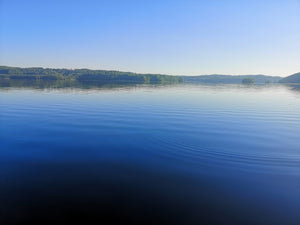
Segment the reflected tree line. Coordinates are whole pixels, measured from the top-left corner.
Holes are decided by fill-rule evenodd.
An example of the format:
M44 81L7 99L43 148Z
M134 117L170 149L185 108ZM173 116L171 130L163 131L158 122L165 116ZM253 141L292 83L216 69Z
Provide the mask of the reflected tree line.
M18 88L24 88L45 89L49 89L68 88L91 89L108 89L124 87L131 87L133 88L137 86L146 85L164 86L169 85L176 84L174 83L155 83L151 84L141 83L132 83L128 82L116 81L112 82L112 81L107 82L93 81L66 80L45 80L39 79L41 80L27 79L4 79L0 78L0 88L7 88L11 87Z
M143 84L132 83L118 82L119 81L113 82L109 81L109 82L90 81L70 80L66 79L64 80L58 79L60 80L53 80L31 79L6 79L0 78L0 88L7 88L11 87L18 88L47 89L70 88L81 89L103 89L126 88L133 88L145 85ZM213 87L213 85L216 89L227 88L266 88L274 86L272 85L261 85L257 86L247 85L243 85L235 84L238 86L232 86L233 84L204 84L197 83L193 84L186 84L189 85L199 85L204 87L202 88L208 87L206 86ZM289 90L294 91L300 93L300 84L273 84L276 85L282 85L286 86ZM168 86L174 84L166 83L158 83L154 84L151 84L151 86Z

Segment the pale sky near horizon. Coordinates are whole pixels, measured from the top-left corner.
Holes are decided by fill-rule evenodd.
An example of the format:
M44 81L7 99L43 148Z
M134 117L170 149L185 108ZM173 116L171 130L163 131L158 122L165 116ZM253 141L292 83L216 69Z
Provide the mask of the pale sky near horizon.
M102 1L90 0L53 0L49 1L27 0L0 0L0 65L27 67L73 68L105 69L146 73L156 73L180 75L221 74L260 74L286 76L300 71L300 0L213 0L209 1L195 0L108 0Z

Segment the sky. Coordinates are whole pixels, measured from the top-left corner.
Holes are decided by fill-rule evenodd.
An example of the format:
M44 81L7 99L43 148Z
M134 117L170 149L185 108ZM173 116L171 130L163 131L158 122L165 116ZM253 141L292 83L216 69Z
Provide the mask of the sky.
M27 67L67 68L79 68L100 69L180 75L227 74L260 74L286 76L300 71L300 0L152 0L42 0L0 0L0 65Z

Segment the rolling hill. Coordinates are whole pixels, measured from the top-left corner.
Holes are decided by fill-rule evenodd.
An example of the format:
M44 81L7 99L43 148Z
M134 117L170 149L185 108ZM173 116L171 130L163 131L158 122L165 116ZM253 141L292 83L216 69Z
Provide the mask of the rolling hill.
M295 74L294 74L284 78L283 77L280 81L279 79L279 83L300 83L300 72Z

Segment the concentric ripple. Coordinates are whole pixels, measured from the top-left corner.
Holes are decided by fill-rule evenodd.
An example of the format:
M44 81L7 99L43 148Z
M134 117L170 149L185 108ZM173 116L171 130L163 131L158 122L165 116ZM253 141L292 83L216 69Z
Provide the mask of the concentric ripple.
M118 148L125 149L128 154L136 154L136 150L145 157L150 154L160 160L161 157L198 164L208 164L224 167L233 167L237 169L246 169L259 167L294 168L297 172L300 164L300 104L297 93L292 92L287 88L280 86L250 89L239 86L216 87L200 86L191 86L159 87L144 86L133 89L128 88L97 90L66 89L41 91L8 89L1 93L1 123L3 144L7 143L9 148L19 148L23 145L43 146L48 143L62 146L75 145L79 147L96 149L100 146L105 146L106 150ZM52 149L54 155L58 150Z

